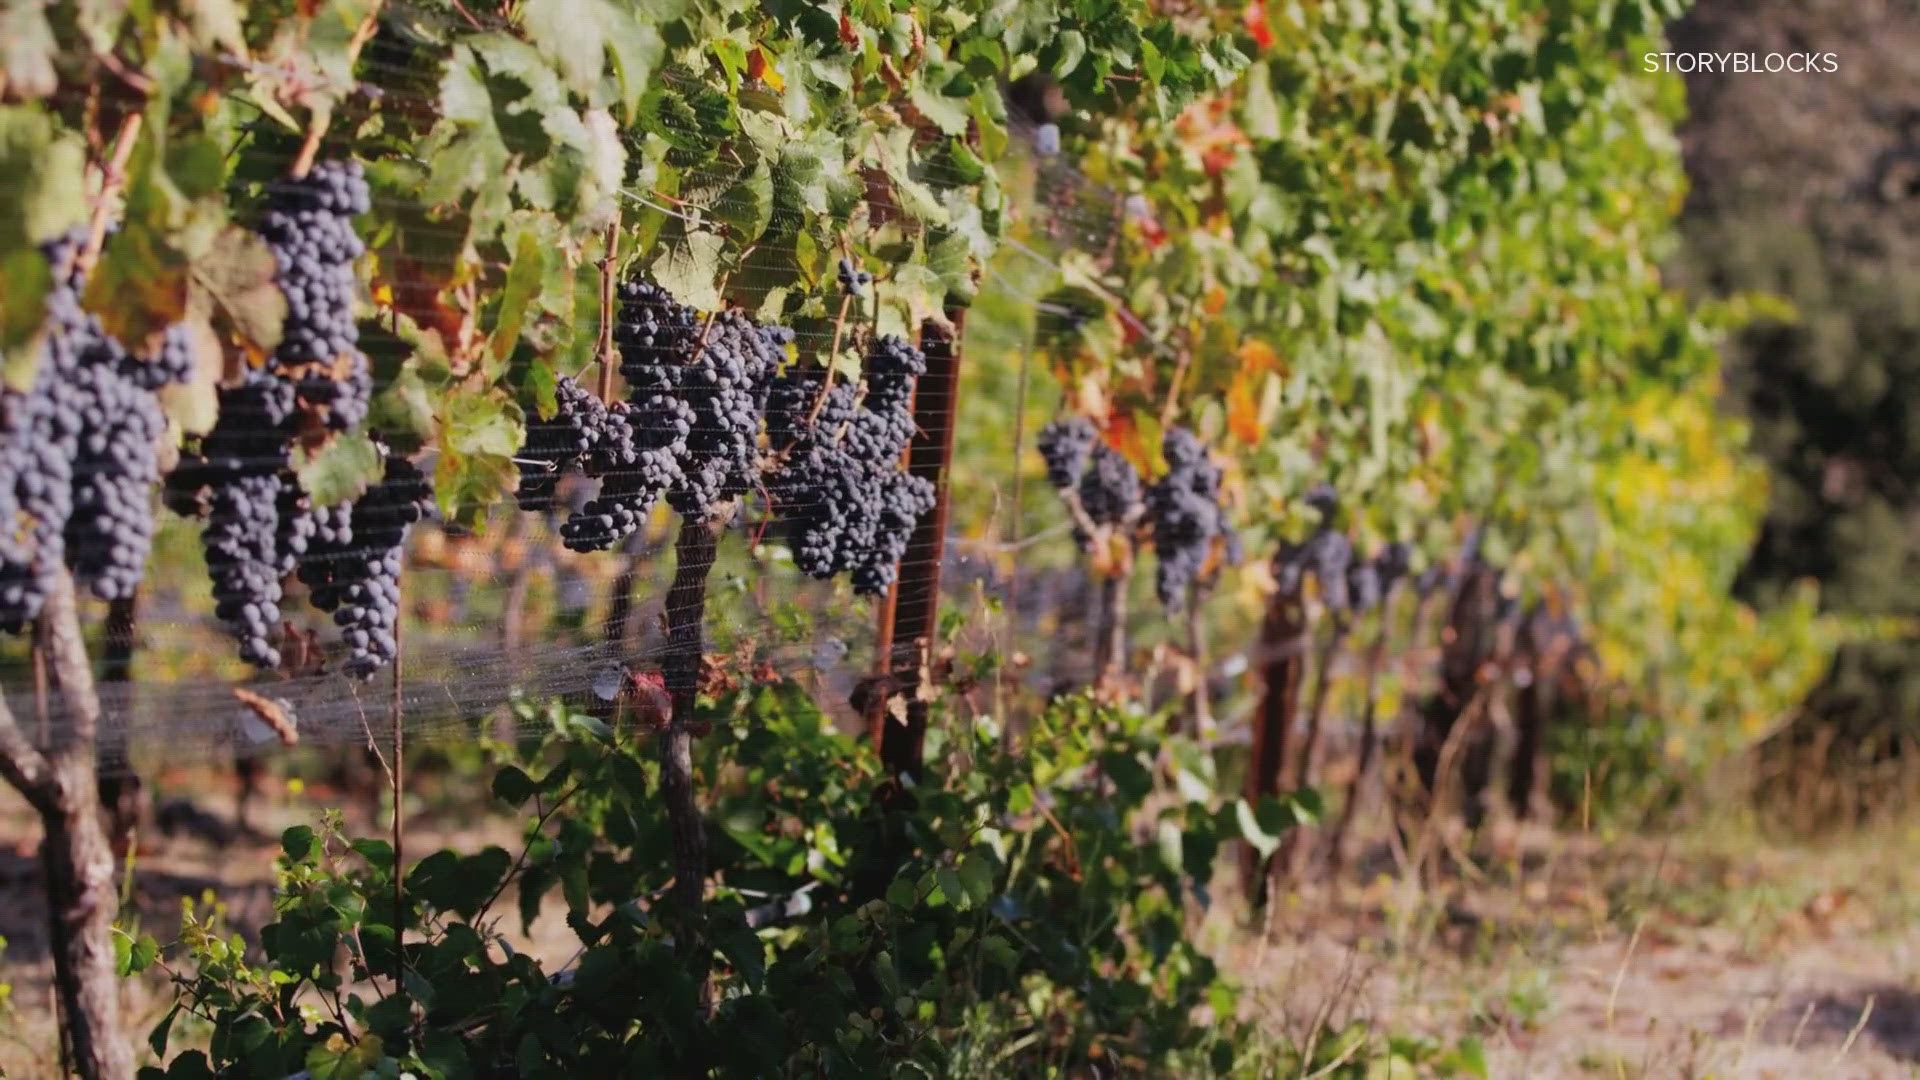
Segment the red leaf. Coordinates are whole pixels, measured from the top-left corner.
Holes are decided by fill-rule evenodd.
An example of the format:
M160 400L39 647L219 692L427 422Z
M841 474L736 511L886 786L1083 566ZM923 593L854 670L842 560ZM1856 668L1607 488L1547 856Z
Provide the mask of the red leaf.
M1273 42L1273 34L1266 17L1264 2L1256 0L1243 9L1242 20L1247 31L1254 39L1259 48L1263 50L1270 48Z
M657 672L637 672L630 672L631 696L637 718L641 724L650 727L665 727L671 720L673 713L673 703L665 687L662 675Z

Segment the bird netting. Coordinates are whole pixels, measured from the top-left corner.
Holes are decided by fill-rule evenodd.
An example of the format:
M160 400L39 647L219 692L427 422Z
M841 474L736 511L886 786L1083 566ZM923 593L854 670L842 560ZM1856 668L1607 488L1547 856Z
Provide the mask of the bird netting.
M912 666L932 627L883 656L876 637L900 578L938 582L953 605L1001 613L990 632L996 649L1050 655L1024 675L1040 690L1084 678L1098 651L1080 617L1096 601L1094 584L1065 557L1078 526L1020 506L1024 452L1051 405L1032 405L1048 326L1073 326L1088 313L1057 296L1064 253L1101 254L1132 207L1058 157L1058 134L1044 108L1013 109L997 249L975 251L957 229L953 259L979 258L974 306L1010 313L978 348L1021 381L986 422L972 418L952 370L929 377L927 351L970 349L920 263L892 265L779 223L815 200L847 197L846 178L809 174L804 153L774 173L688 150L705 136L697 86L676 100L672 72L647 138L626 145L629 168L580 160L616 190L599 257L542 255L531 230L512 248L467 242L445 179L401 152L367 165L280 132L255 136L229 183L238 220L259 242L214 261L218 317L143 336L112 312L113 294L78 265L116 235L71 234L50 250L49 330L32 385L7 391L0 432L0 507L27 526L0 554L0 617L24 631L38 610L36 577L50 561L64 562L83 591L83 623L107 628L97 648L105 766L290 742L325 744L384 739L399 722L410 739L459 739L520 724L511 702L560 698L608 710L634 673L657 669L668 652L675 523L712 519L720 540L704 603L704 651L715 678L779 674L811 682L834 710L877 665ZM517 324L469 356L517 375L521 424L426 399L426 384L490 377L426 332L446 292L483 273L522 291L527 324L593 320L580 345L550 357L514 344L540 335ZM436 53L428 14L389 15L354 63L350 95L379 102L383 115L451 109L462 57ZM870 234L936 214L918 204L981 166L921 153L906 180L852 179ZM0 640L6 694L32 739L57 742L70 719L26 633ZM680 269L716 229L761 231L718 284ZM955 469L927 438L929 417L994 446L1000 474ZM489 123L556 154L577 132L514 130L520 99L492 84ZM241 347L257 295L278 294L285 316L271 349ZM616 273L612 257L632 230L645 230L664 255ZM456 512L476 474L511 492L481 515ZM218 79L258 77L263 60L226 57ZM631 184L678 153L670 187ZM359 269L372 261L389 283L370 294ZM816 283L795 278L793 265L830 266ZM913 542L934 521L944 543ZM982 429L1011 415L1014 431Z

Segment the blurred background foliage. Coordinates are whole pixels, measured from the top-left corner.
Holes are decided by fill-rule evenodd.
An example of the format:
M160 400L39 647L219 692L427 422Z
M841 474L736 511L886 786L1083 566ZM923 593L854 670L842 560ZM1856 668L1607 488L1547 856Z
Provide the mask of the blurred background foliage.
M1254 58L1243 78L1175 115L1066 115L1066 164L1043 161L1005 187L1046 210L1021 215L984 281L969 329L970 380L958 476L992 473L1010 431L1031 433L1058 409L1100 419L1109 441L1151 477L1164 424L1189 423L1225 454L1249 551L1267 553L1311 520L1300 496L1324 480L1343 495L1342 520L1364 548L1406 539L1430 562L1454 557L1476 524L1485 556L1509 570L1523 601L1566 595L1591 630L1608 689L1592 728L1569 738L1624 772L1654 771L1681 784L1788 729L1841 643L1878 629L1862 617L1894 611L1847 602L1848 586L1816 563L1769 557L1802 482L1779 463L1780 410L1747 409L1762 335L1817 332L1780 319L1794 296L1760 273L1685 292L1672 272L1701 262L1704 220L1690 210L1684 251L1672 226L1688 202L1682 137L1688 86L1643 68L1681 4L1546 5L1520 18L1505 4L1259 5L1213 13ZM1217 606L1224 637L1250 635L1271 584L1255 558ZM1031 453L1022 458L1026 536L1060 524ZM1819 243L1731 222L1746 242L1818 258ZM1009 497L1004 484L967 494L974 521L1002 520ZM1013 416L1031 320L1039 323L1025 416ZM1021 300L1052 279L1051 305L1080 315L1063 321ZM1879 554L1887 542L1835 522L1819 527ZM1733 592L1764 563L1771 589ZM1022 548L1001 558L1034 567L1046 554ZM1731 337L1736 362L1723 378L1719 350ZM1827 346L1856 365L1851 337ZM1873 400L1903 401L1893 377ZM1805 362L1781 353L1772 363L1797 372Z
M1868 815L1906 807L1914 773L1913 722L1920 713L1920 643L1910 621L1920 610L1920 352L1920 278L1913 269L1920 239L1920 81L1914 77L1913 48L1920 39L1920 11L1901 3L1706 1L1673 26L1673 48L1726 51L1836 51L1840 70L1814 79L1691 77L1688 119L1680 130L1692 188L1680 223L1686 244L1675 266L1684 285L1703 297L1763 293L1780 300L1730 338L1724 356L1729 405L1743 416L1771 479L1760 535L1737 581L1739 595L1772 610L1807 580L1818 581L1826 611L1900 621L1896 632L1840 649L1801 712L1772 732L1761 756L1761 804L1791 809L1792 823L1804 827L1851 824Z

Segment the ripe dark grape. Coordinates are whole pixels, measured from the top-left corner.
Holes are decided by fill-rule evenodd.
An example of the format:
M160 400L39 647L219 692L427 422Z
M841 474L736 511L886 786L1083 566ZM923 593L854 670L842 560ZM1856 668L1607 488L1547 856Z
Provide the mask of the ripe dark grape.
M619 286L620 309L613 337L621 356L620 372L633 394L676 390L679 370L694 353L700 338L701 326L695 310L674 300L664 289L648 281L630 281Z
M1092 448L1088 465L1079 482L1078 491L1081 504L1092 523L1099 526L1121 527L1135 519L1143 507L1143 487L1138 471L1124 456L1103 441L1097 441ZM1091 539L1080 534L1076 525L1076 539L1084 546Z
M239 641L241 660L258 667L277 667L280 656L272 641L278 622L282 587L277 542L279 502L284 481L278 474L235 476L213 488L208 522L202 535L213 592L216 616L230 625Z
M705 516L717 502L743 494L755 485L758 472L761 417L775 372L784 356L784 343L791 338L787 331L760 327L736 311L714 315L690 361L678 369L678 397L693 411L693 421L680 462L681 476L667 492L668 501L677 512L688 517Z
M837 275L840 288L845 295L857 297L864 295L865 289L872 281L871 273L856 269L852 260L844 257L838 260Z
M371 196L358 162L326 162L315 165L305 178L278 182L268 187L265 217L259 231L276 256L277 280L289 306L280 343L272 356L274 370L294 381L299 400L324 414L328 426L343 431L365 420L373 384L367 360L357 347L358 332L352 311L355 287L352 264L365 250L353 227L352 217L368 212Z
M201 438L197 451L184 455L167 482L176 509L209 515L202 539L216 600L216 613L239 638L241 659L259 667L274 667L280 660L271 640L280 620L281 580L310 546L315 523L287 466L296 395L291 382L265 370L249 370L239 384L218 389L219 412L213 429Z
M524 444L519 455L520 479L516 494L519 506L528 511L552 510L555 489L565 471L581 463L597 442L606 438L607 408L596 396L568 376L562 376L556 384L556 410L550 418L530 418Z
M1061 133L1057 124L1047 123L1038 126L1035 131L1035 142L1036 152L1042 157L1051 157L1059 154Z
M866 406L869 410L882 413L899 413L910 427L913 390L918 378L926 373L925 353L901 337L894 335L884 335L875 339L868 348L862 365L862 376L866 389Z
M1237 544L1220 503L1221 474L1196 436L1186 429L1175 427L1165 433L1162 450L1169 472L1147 492L1147 516L1152 525L1157 564L1155 593L1163 604L1172 609L1180 608L1190 585L1205 566L1217 538L1226 542L1226 557L1237 562Z
M695 418L691 408L670 394L656 393L640 398L638 405L623 401L608 409L585 458L587 474L601 478L600 492L560 527L565 546L576 551L604 550L639 529L661 494L680 481L680 460Z
M390 455L383 476L346 510L332 509L311 544L311 557L300 565L300 577L309 587L313 604L331 613L349 653L343 668L353 676L366 678L394 659L398 650L397 636L403 548L407 529L431 512L432 502L429 480L407 459Z
M1046 464L1048 482L1061 491L1076 489L1085 471L1090 453L1099 433L1088 418L1075 416L1051 422L1042 429L1038 437L1038 448Z

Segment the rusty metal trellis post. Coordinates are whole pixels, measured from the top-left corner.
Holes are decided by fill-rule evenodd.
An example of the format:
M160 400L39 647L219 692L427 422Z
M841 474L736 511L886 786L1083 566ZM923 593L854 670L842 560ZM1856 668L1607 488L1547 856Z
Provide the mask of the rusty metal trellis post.
M902 560L897 581L880 609L879 657L886 670L907 675L896 684L915 688L929 658L937 623L940 580L949 505L949 475L958 402L958 375L965 310L951 308L946 314L952 330L930 320L922 325L921 341L928 368L917 384L913 407L916 430L908 451L908 471L934 484L935 506L915 527ZM896 720L883 701L869 710L870 731L888 776L917 779L922 775L924 742L928 719L928 702L917 692L908 696L904 720Z

